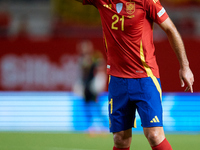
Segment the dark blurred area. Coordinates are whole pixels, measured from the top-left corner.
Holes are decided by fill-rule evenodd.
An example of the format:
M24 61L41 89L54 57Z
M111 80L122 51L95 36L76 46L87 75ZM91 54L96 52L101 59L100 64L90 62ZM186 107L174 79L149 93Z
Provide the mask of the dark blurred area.
M7 91L11 90L40 91L42 90L47 91L63 90L71 91L74 84L78 77L79 67L78 59L79 55L75 48L84 40L90 40L94 46L94 49L101 52L105 56L104 48L102 38L102 33L100 17L97 8L90 6L84 6L74 0L0 0L0 72L0 90ZM198 65L198 61L200 42L199 38L200 36L200 0L161 0L162 4L175 24L183 38L187 52L191 67L194 73L196 82L194 86L194 91L200 91L200 87L197 82L200 82ZM185 91L180 88L178 73L179 66L176 57L170 47L165 34L156 24L154 30L154 38L158 63L160 67L161 79L163 87L163 91Z

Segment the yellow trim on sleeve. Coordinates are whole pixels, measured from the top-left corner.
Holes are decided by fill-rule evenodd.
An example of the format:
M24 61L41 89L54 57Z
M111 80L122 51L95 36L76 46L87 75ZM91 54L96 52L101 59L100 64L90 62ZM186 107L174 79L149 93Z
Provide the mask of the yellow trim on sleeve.
M162 92L161 87L157 79L153 74L152 70L150 68L146 63L143 49L142 41L141 39L140 46L140 55L142 63L145 69L148 76L149 78L150 76L153 81L157 89L160 94L160 98L162 101Z

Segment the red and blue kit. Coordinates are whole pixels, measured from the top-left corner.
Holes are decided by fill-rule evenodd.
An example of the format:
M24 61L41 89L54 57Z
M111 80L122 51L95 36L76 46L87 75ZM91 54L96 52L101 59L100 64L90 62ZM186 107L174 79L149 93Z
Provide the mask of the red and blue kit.
M105 44L107 55L107 72L109 75L126 78L142 78L152 76L159 78L159 71L155 56L155 50L153 42L153 22L160 24L165 21L168 17L167 13L158 0L83 0L83 4L88 4L93 5L99 10L102 22L104 37Z
M95 6L99 10L102 22L107 59L107 72L110 76L109 90L108 98L109 96L109 112L110 132L117 132L128 129L135 126L136 114L136 109L140 116L143 127L148 127L163 126L162 109L161 101L162 97L162 91L159 76L159 71L155 56L155 50L153 42L153 23L162 24L168 17L167 13L158 0L83 0L83 4L90 4Z

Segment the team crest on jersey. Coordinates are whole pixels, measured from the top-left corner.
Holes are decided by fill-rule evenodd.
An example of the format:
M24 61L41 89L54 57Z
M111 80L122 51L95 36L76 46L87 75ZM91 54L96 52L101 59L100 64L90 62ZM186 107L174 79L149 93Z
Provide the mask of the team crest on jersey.
M123 3L117 3L116 5L116 9L119 14L121 12L123 7Z
M135 2L127 2L126 5L126 12L131 15L132 14L135 12Z

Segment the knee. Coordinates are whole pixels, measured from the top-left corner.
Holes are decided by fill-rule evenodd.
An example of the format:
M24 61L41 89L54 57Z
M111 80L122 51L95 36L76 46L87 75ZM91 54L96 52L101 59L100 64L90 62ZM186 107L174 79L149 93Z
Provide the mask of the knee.
M156 132L152 132L148 134L147 133L146 137L150 143L158 143L156 142L160 139L160 135Z
M125 138L122 136L118 134L117 134L113 136L114 140L115 147L120 148L126 148L130 146L130 143L131 139L129 138Z
M150 130L147 132L145 132L145 135L149 142L151 146L154 146L160 144L165 138L165 136L163 130L159 131L161 130Z
M113 139L114 137L114 141L115 145L120 145L120 146L124 144L124 141L120 135L114 135Z

